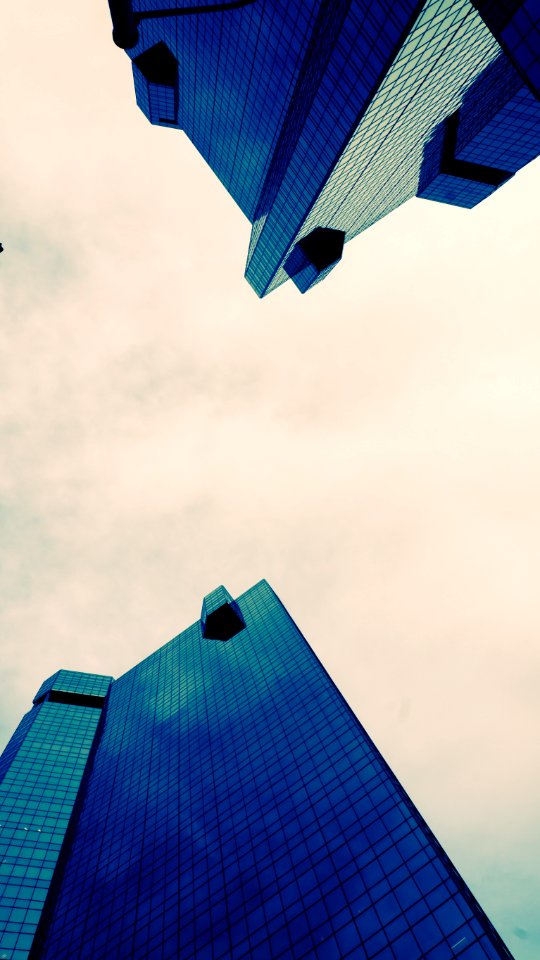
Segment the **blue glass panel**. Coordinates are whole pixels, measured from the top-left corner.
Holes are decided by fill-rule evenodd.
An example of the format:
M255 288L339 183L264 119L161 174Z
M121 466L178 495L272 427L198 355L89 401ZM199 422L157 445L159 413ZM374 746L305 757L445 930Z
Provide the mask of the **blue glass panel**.
M20 724L2 758L3 777L0 786L0 957L10 960L22 960L28 956L43 909L102 712L99 707L42 701L33 707ZM45 682L36 695L38 699L54 690L101 698L108 690L111 678L60 670Z
M228 603L236 605L246 627L224 644L205 639L199 621L111 685L99 742L81 797L69 847L63 853L61 881L55 884L47 901L42 960L81 958L187 960L266 957L272 960L310 958L445 958L444 949L464 950L489 943L497 959L510 956L425 824L270 587L262 581L235 601L222 590L209 594L205 608L208 618ZM426 899L440 889L445 896L432 907ZM46 703L41 707L87 710Z
M331 229L351 239L417 193L425 148L442 122L459 108L468 90L482 113L484 92L474 85L484 69L497 58L518 75L521 89L482 134L481 142L466 145L470 155L484 158L461 162L492 164L502 142L501 169L515 171L537 153L533 97L540 90L540 29L537 0L497 2L486 0L370 0L257 0L237 9L149 19L145 14L171 6L163 0L133 0L134 11L140 19L138 44L131 49L137 102L151 122L182 128L253 225L245 277L261 297L289 279L304 293L327 277L338 261L317 266L301 255L301 245L318 229ZM466 175L456 184L438 170L419 192L426 197L471 208L493 192L493 188ZM211 7L211 0L182 7ZM162 70L154 52L162 50Z

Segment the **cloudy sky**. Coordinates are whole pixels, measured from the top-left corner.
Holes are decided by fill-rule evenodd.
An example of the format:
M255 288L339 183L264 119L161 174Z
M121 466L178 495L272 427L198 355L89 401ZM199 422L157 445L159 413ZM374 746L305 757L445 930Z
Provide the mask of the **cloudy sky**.
M236 595L265 576L277 591L497 926L518 960L536 960L540 952L539 705L540 430L537 236L540 201L540 166L533 164L473 213L415 200L350 244L331 278L303 298L290 283L261 303L242 278L250 226L182 133L151 127L135 106L129 61L112 43L106 0L41 4L18 0L4 8L1 48L0 257L0 411L2 742L6 741L43 678L60 667L119 674L199 617L202 596L222 582Z

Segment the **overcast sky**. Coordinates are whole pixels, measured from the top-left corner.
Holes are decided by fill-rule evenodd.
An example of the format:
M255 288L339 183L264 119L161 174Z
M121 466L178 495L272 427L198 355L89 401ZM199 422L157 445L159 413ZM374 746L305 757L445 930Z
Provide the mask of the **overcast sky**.
M540 953L539 571L540 567L540 328L537 290L540 165L534 163L473 212L414 200L347 246L343 262L324 283L303 298L290 283L260 302L243 279L250 225L182 133L152 127L136 108L129 60L113 44L106 0L37 4L19 0L5 6L1 41L0 262L0 412L2 743L6 741L44 678L60 667L119 675L199 617L202 596L222 582L235 596L265 576L280 596L519 960L537 960Z

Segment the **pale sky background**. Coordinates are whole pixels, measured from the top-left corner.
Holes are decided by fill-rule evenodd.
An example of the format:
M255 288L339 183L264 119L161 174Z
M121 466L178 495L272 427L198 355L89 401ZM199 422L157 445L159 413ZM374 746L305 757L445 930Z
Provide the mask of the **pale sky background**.
M539 696L540 444L538 262L540 168L538 160L472 213L415 200L346 246L344 261L325 282L303 298L290 283L260 302L243 279L250 225L182 133L152 127L136 108L129 60L113 44L106 0L38 4L19 0L4 5L1 45L0 258L0 412L2 743L7 740L42 680L60 667L119 675L199 617L202 596L221 583L237 595L264 576L271 582L518 959L540 957Z

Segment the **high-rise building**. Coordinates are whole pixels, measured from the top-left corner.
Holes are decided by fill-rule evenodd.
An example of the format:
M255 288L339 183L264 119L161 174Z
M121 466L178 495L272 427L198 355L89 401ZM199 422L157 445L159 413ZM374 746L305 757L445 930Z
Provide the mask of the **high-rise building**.
M253 225L246 270L246 278L261 297L290 278L302 293L323 279L341 258L344 244L414 195L466 207L474 207L540 153L540 8L538 0L316 0L175 0L109 0L117 45L126 48L132 60L137 103L152 123L183 129Z
M2 761L1 869L5 883L1 905L1 960L244 960L376 960L508 960L510 954L455 868L270 587L263 580L234 601L222 586L205 598L201 619L119 679L61 671L43 685L9 745Z

